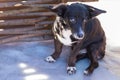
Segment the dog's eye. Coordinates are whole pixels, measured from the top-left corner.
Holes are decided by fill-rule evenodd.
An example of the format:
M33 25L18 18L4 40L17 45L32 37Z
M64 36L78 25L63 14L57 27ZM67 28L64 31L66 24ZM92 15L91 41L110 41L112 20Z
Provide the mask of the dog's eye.
M76 20L73 18L72 17L69 21L72 23L76 23Z

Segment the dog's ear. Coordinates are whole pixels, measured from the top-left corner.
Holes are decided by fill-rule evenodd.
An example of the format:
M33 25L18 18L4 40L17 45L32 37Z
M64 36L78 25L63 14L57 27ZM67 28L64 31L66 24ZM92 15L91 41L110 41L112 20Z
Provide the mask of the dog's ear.
M102 13L106 13L106 11L104 10L99 9L88 5L85 5L87 8L89 12L89 18L93 18L93 17L97 16Z
M64 15L67 9L67 7L65 3L60 3L62 4L59 4L55 6L50 6L49 9L53 12L57 14L58 16L63 17L64 17Z

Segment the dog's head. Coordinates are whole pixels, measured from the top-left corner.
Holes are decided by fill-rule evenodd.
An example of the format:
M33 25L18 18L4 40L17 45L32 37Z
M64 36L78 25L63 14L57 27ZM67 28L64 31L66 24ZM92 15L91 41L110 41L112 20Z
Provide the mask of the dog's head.
M69 3L71 4L67 3L62 3L55 6L51 6L50 9L51 11L56 13L58 17L59 16L63 21L65 26L66 24L67 28L71 30L72 34L71 36L76 39L80 40L84 38L85 34L84 30L85 24L87 21L98 15L102 13L105 13L106 11L98 9L94 7L87 5L75 2L76 3Z

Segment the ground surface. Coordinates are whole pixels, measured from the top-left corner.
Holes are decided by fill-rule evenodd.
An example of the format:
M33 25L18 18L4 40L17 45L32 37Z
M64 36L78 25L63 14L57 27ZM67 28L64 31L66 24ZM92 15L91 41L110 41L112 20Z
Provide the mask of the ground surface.
M82 60L77 63L77 73L74 75L69 76L66 72L66 61L68 53L69 48L64 47L63 52L61 56L56 63L48 63L44 61L44 58L50 55L53 51L54 45L53 47L53 42L49 41L50 42L45 42L39 43L41 42L27 43L14 43L5 45L1 45L0 50L0 80L120 80L119 77L115 76L115 74L111 73L108 69L101 65L100 66L99 68L95 70L95 71L91 76L87 77L83 75L83 73L84 69L88 66L89 62L88 60ZM100 61L100 64L105 63L102 61Z
M79 61L76 66L77 66L77 73L74 75L69 76L66 72L66 63L67 57L69 54L69 49L68 47L64 47L62 54L56 63L51 64L44 61L44 58L48 56L53 53L54 49L53 41L39 42L28 42L16 43L12 43L0 45L0 80L120 80L120 67L119 69L120 63L120 35L119 37L120 31L120 26L119 17L120 19L119 5L120 1L116 0L116 2L107 0L101 1L97 3L87 3L97 7L103 9L107 11L107 13L100 16L99 17L104 28L107 36L107 44L106 55L104 59L100 61L99 60L100 65L99 68L96 69L92 75L88 76L84 76L83 73L84 69L88 66L89 62L87 59Z

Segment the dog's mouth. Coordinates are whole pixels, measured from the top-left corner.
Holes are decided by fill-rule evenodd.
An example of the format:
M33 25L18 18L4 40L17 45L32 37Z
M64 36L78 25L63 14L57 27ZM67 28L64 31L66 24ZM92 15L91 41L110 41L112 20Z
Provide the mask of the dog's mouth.
M71 35L70 37L72 41L77 41L79 40L75 38Z
M75 38L71 35L70 37L73 43L76 43L80 41L80 39L77 39Z

